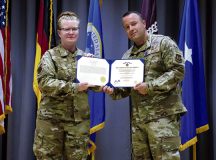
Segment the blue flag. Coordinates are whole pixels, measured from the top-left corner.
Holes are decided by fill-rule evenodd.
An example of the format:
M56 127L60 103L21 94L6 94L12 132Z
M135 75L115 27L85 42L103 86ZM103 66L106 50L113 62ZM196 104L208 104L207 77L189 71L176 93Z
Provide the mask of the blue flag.
M196 143L197 141L197 134L209 130L208 121L206 103L206 93L205 80L203 60L202 35L201 35L200 22L197 3L197 0L185 0L184 9L181 26L179 44L179 48L183 51L185 59L185 76L182 85L182 96L183 102L186 107L188 111L182 118L181 131L180 130L181 139L181 143L180 150L183 150Z
M88 19L87 34L86 51L87 53L91 53L95 55L95 57L102 58L104 57L103 43L102 28L101 16L100 12L100 8L98 0L90 0L90 5ZM90 119L91 117L91 121L90 128L91 126L90 133L90 140L91 138L89 152L92 153L95 151L96 147L95 142L96 136L96 132L104 127L105 115L105 94L103 93L98 93L91 91L90 90L88 94L89 96L89 101L91 112Z

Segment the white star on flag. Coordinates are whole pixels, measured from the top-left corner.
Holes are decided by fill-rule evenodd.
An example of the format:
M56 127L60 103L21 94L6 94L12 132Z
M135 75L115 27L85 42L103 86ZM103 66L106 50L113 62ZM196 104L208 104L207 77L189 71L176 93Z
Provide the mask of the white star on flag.
M184 53L185 55L185 61L189 61L192 65L193 64L192 57L192 49L189 49L185 41Z

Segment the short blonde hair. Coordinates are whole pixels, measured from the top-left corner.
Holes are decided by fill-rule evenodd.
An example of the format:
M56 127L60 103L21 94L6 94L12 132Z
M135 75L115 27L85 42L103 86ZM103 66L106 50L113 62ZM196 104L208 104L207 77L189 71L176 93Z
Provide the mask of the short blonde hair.
M62 12L57 18L57 30L60 30L61 28L61 24L62 20L78 20L76 21L80 22L78 15L76 13L68 11L64 11L66 12Z

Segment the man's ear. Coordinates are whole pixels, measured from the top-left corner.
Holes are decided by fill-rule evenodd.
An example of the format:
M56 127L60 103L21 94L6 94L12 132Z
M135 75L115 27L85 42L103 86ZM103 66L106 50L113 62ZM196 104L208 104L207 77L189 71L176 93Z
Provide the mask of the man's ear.
M146 22L147 21L143 20L143 23L146 29Z

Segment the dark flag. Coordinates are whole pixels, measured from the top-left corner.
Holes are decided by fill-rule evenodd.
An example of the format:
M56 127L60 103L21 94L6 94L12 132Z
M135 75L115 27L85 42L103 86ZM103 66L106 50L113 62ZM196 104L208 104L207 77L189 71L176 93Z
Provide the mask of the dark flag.
M86 51L87 53L91 53L95 55L95 57L102 58L104 57L103 41L102 28L101 15L100 11L99 0L90 0L90 5L88 18L87 35L87 40ZM89 100L91 112L91 121L90 128L91 126L90 133L90 140L91 138L90 144L89 153L94 154L96 148L95 141L96 136L96 132L104 127L105 113L105 97L104 93L98 93L91 91L89 91Z
M143 18L146 22L146 28L148 33L157 33L158 31L156 17L156 0L143 0L141 13Z
M200 19L198 11L197 0L185 0L184 9L181 26L179 44L179 48L183 51L185 60L185 76L182 85L182 96L183 102L186 107L188 111L182 118L181 131L180 130L181 137L181 141L182 145L180 146L180 150L183 150L197 143L197 134L208 130L209 129L207 113L206 102L206 91L204 69L203 60L203 56L202 39L200 25Z
M44 52L50 48L51 48L51 44L54 44L55 42L53 38L52 38L54 34L53 25L53 0L40 0L40 2L38 12L37 34L36 37L36 50L35 59L34 72L33 87L35 94L37 97L38 106L41 99L41 95L40 91L38 87L37 76L37 68L41 58L43 56Z

